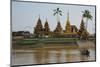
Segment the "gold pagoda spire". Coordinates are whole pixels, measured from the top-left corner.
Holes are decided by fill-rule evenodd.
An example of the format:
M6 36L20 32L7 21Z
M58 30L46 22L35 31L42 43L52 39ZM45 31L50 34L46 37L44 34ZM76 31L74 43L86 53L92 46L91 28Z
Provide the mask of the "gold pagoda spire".
M69 12L67 13L68 19L67 19L69 22Z
M67 14L67 17L68 15L66 25L70 25L69 16L69 11Z
M71 31L71 27L69 17L69 11L67 14L67 20L65 28L65 32L70 33Z

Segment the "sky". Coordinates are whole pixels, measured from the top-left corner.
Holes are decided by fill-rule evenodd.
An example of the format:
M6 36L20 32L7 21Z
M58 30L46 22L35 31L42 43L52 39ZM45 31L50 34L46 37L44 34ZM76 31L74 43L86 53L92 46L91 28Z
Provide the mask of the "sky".
M60 9L61 11L62 9L62 16L58 16L60 17L60 22L63 29L64 31L65 29L65 27L68 15L67 15L69 11L69 16L70 24L73 25L77 25L75 26L79 29L82 18L82 11L83 11L88 9L91 13L92 17L93 16L92 20L89 20L88 23L88 27L87 29L89 33L93 34L95 31L95 6L87 6L73 5L65 4L67 5L63 4L52 4L44 3L28 2L22 2L12 1L12 31L31 31L29 32L33 33L35 25L37 24L37 20L38 20L40 14L40 18L42 22L42 24L43 26L47 18L47 20L51 31L52 31L56 28L57 22L57 16L54 16L53 14L54 12L52 11L59 7ZM85 23L85 18L84 21Z

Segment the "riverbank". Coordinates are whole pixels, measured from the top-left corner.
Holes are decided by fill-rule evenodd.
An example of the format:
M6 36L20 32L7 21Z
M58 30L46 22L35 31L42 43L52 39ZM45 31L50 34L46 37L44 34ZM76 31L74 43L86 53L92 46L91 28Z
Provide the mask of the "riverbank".
M84 41L86 42L82 41L77 41L77 43L73 43L59 44L40 44L39 43L40 47L34 47L31 45L24 45L26 46L19 45L13 46L12 52L34 52L36 50L46 50L44 51L51 50L62 50L63 49L70 50L74 49L79 50L84 48L87 49L95 49L95 45L94 42L90 41Z
M24 45L26 46L18 45L13 45L13 50L39 50L43 49L48 50L52 50L65 49L78 49L78 45L75 43L71 43L69 44L38 44L41 46L37 47L32 47L35 45Z

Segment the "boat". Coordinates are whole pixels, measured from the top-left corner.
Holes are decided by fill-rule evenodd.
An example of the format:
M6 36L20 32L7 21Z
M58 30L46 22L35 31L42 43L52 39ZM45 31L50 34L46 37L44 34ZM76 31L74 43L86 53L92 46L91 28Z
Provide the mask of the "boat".
M89 56L90 55L90 51L88 49L84 49L80 51L81 53L81 55Z

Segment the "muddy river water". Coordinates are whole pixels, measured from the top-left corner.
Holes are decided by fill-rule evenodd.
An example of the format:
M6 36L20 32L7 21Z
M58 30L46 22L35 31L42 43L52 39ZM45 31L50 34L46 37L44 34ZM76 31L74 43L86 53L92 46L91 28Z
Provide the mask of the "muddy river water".
M46 50L40 49L42 50L33 50L25 52L26 51L17 52L13 52L12 55L12 65L20 65L35 64L40 64L53 63L57 63L70 62L85 61L94 61L95 59L95 50L93 49L89 49L90 53L90 56L85 56L81 55L79 50L77 49L73 49L67 50L69 49L65 50L67 49L52 50Z

